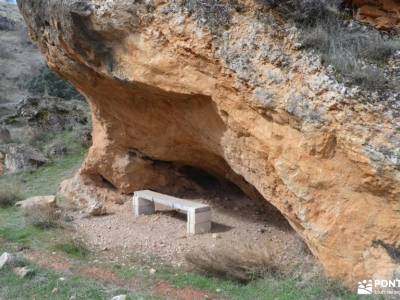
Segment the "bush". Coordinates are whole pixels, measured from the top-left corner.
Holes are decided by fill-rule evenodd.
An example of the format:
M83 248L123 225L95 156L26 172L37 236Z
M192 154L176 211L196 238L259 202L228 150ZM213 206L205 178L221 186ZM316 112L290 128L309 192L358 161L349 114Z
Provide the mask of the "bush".
M321 20L335 20L340 13L340 8L343 2L342 0L259 0L264 5L273 8L283 15L284 17L293 21L302 26L302 27L315 26L321 23Z
M6 184L8 185L4 185L0 186L0 208L4 208L12 206L18 201L22 200L22 197L19 188L15 186L10 184L11 185Z
M79 93L72 85L60 77L52 71L47 67L43 67L39 72L39 74L31 79L25 84L23 84L23 88L27 89L32 95L41 96L45 95L63 98L66 99L82 99L82 97Z
M231 19L231 15L229 7L222 1L218 0L189 0L184 3L186 3L186 7L189 13L195 15L198 20L206 25L211 32L215 34L225 27L229 26Z
M68 149L67 145L64 140L58 139L56 138L48 144L46 144L43 148L45 153L47 157L49 157L53 159L60 158L64 156L68 153Z
M27 224L32 225L41 229L46 229L62 227L60 216L60 212L51 207L35 206L25 212L25 219Z
M215 275L230 279L237 280L241 282L247 282L257 278L262 277L267 273L278 274L280 271L275 259L274 256L265 249L255 249L249 245L241 245L235 246L221 242L212 248L200 248L186 255L186 260L198 270L207 274Z
M303 29L301 37L302 41L304 47L314 49L325 55L331 54L336 52L340 52L347 56L351 56L359 60L364 60L373 63L383 63L395 53L400 47L400 41L396 39L385 38L381 33L376 30L371 28L363 30L359 25L355 25L352 29L337 20L329 22L321 23L316 26Z

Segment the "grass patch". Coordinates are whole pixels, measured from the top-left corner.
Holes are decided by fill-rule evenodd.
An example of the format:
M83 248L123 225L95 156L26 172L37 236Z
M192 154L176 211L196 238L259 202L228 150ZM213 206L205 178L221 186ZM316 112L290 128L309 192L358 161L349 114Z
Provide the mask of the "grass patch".
M46 152L50 146L57 144L64 145L66 149L66 153L72 154L77 153L81 153L79 152L85 151L86 148L82 146L80 142L77 139L77 132L71 131L64 131L60 133L48 132L42 132L36 135L34 140L31 144L35 147L41 149Z
M265 273L265 277L254 280L246 284L242 284L237 281L214 277L192 272L184 272L169 266L157 266L157 272L153 275L149 275L148 268L137 268L133 269L125 267L112 268L123 280L140 279L144 282L143 287L148 287L153 286L160 282L167 282L178 288L191 288L219 295L223 298L237 300L251 300L255 299L264 300L289 300L294 299L298 300L323 299L360 299L359 297L338 283L325 279L321 274L306 280L299 277L293 278L286 276L277 276Z
M330 282L321 278L314 278L314 280L303 283L295 279L286 277L279 277L268 275L261 279L255 280L247 284L242 284L232 281L215 278L193 273L184 273L178 274L167 270L162 270L158 276L179 288L187 286L202 290L206 290L213 292L220 290L222 295L230 299L246 300L259 299L327 299L358 299L351 292L336 283Z
M61 181L73 175L74 172L77 171L86 153L86 149L80 149L79 151L66 156L58 160L45 165L33 171L28 171L6 176L0 177L0 190L6 189L9 185L16 185L21 187L20 191L21 197L26 197L55 194Z
M149 295L144 293L138 293L102 284L89 279L76 276L70 276L66 277L65 274L47 271L42 269L36 268L32 266L35 270L35 275L30 278L20 279L12 272L5 270L0 270L0 299L35 299L64 300L73 297L76 299L91 299L95 300L110 299L114 296L121 294L128 294L127 299L157 299ZM66 278L61 282L60 277Z
M82 149L61 159L43 166L33 171L28 171L6 176L0 177L0 191L7 190L9 186L19 186L19 198L22 199L34 196L47 195L55 194L61 181L71 176L79 167L87 150ZM0 239L20 245L38 249L47 249L51 248L52 240L57 239L57 237L65 235L59 226L36 226L35 222L31 222L30 219L25 217L23 211L13 207L0 208ZM51 227L50 230L42 230L47 227ZM44 218L47 224L48 218Z
M26 222L22 211L13 207L5 209L0 209L0 238L8 242L15 243L19 245L34 248L39 248L41 249L47 247L51 240L57 236L60 230L53 230L51 231L43 230Z
M54 250L63 252L74 258L80 259L84 259L88 257L90 253L90 251L84 242L80 239L72 239L56 244L53 248Z
M361 299L356 295L337 282L329 280L321 274L317 272L301 277L304 275L282 274L278 274L269 272L265 272L263 277L251 281L246 283L219 277L215 277L210 274L184 271L163 263L159 259L149 256L148 258L135 255L131 259L129 266L113 265L107 266L121 279L128 282L131 280L140 280L142 288L148 289L162 282L166 282L179 289L184 288L190 288L219 295L221 298L237 300L267 300L271 299L278 300L305 299L303 300L316 299ZM157 270L152 276L149 272L151 267Z

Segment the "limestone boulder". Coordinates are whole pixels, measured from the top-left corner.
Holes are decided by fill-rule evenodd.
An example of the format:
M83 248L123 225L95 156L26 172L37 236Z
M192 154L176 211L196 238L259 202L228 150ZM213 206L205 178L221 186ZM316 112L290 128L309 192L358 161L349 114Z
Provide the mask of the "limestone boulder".
M128 295L120 294L122 295L118 295L111 298L111 300L126 300L127 296Z
M5 252L0 256L0 270L6 267L8 267L13 266L16 262L17 261L16 257L12 254Z
M56 197L52 195L48 195L50 196L38 196L32 197L22 201L19 201L14 205L21 208L27 211L32 210L40 210L49 211L54 210L57 208Z

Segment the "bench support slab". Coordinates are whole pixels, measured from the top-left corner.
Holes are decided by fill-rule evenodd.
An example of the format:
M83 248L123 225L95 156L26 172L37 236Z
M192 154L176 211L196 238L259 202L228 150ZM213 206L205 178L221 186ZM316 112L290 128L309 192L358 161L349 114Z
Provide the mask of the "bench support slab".
M138 197L136 197L134 201L134 211L136 216L141 215L150 215L155 213L155 204L153 201Z

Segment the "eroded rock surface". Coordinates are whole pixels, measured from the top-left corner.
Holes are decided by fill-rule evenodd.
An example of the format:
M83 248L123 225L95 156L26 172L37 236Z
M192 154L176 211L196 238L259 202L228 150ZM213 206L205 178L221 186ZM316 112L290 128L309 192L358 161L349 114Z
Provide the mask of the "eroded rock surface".
M395 30L400 31L400 1L398 0L352 0L352 2L357 8L356 17L363 21L367 22L372 25L384 30Z
M92 109L93 129L93 144L79 173L63 185L63 192L78 203L93 203L92 196L104 201L119 201L137 189L149 189L170 192L190 184L179 172L182 166L191 166L232 181L250 195L260 195L279 209L320 260L329 275L341 279L353 288L358 279L373 278L391 278L400 269L398 260L400 225L400 159L399 115L398 106L388 107L383 103L362 103L352 97L352 93L329 77L317 59L299 50L295 43L296 31L288 26L274 24L261 14L255 1L231 1L229 5L216 1L137 1L88 0L77 1L20 0L19 5L33 37L43 52L50 67L72 82L87 98ZM105 188L109 193L95 192Z

